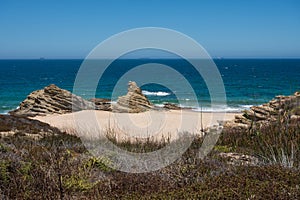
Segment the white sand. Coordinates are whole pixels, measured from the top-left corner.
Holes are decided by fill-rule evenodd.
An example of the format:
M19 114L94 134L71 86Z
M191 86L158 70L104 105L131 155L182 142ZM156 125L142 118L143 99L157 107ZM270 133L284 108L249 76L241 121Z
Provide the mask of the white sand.
M118 139L141 138L153 137L154 138L169 137L173 139L177 137L178 133L186 131L195 134L199 134L201 129L210 127L218 123L218 121L223 121L232 120L237 113L203 113L186 110L158 111L149 111L142 113L115 113L104 111L95 111L89 110L87 111L82 111L74 113L59 115L37 116L35 119L45 122L66 132L80 136L91 136L100 135L109 131L113 132Z

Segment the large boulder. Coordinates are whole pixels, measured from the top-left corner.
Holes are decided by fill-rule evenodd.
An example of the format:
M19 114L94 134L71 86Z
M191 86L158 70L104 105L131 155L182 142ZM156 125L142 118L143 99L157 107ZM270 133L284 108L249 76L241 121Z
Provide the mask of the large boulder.
M142 94L142 90L138 87L136 83L132 81L129 81L128 86L128 93L124 96L119 97L117 101L117 103L112 106L114 112L136 113L143 112L153 108L153 105L152 105L144 94Z
M69 113L73 111L77 111L89 109L94 109L94 103L87 101L80 97L75 95L68 91L60 88L53 84L51 84L43 89L35 91L29 94L25 100L21 103L17 109L10 112L10 115L31 117L39 115L56 114L62 114Z

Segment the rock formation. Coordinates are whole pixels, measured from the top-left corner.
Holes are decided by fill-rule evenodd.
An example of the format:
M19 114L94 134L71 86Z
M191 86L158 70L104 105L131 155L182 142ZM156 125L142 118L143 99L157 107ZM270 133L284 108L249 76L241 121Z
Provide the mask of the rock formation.
M22 116L30 116L32 117L38 115L55 114L62 114L72 112L72 110L75 111L90 109L94 109L94 104L80 97L75 95L68 91L60 88L53 84L51 84L43 89L32 92L27 97L20 105L16 110L10 112L11 115Z
M164 108L170 110L180 110L183 109L179 106L175 104L171 103L165 103L163 107Z
M288 96L276 96L274 99L267 103L259 106L252 106L249 110L245 110L243 116L236 116L234 120L226 123L225 128L243 128L247 129L252 127L253 122L260 124L267 124L274 121L278 120L278 116L285 116L290 120L295 122L296 121L300 122L300 92L296 92L294 95Z
M93 98L88 101L90 101L94 103L95 105L95 109L97 110L112 111L111 102L111 100L110 99L98 98Z
M153 108L153 106L142 92L135 82L131 81L129 81L128 86L128 93L124 96L119 97L116 104L113 105L112 110L113 112L117 112L136 113L143 112L145 111Z

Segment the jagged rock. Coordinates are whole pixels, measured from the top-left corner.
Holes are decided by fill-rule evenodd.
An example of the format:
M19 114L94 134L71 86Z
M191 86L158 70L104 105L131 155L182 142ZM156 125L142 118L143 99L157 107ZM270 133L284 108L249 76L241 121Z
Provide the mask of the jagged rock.
M143 112L145 111L153 108L153 106L142 92L135 82L131 81L129 81L128 86L128 93L124 96L119 97L117 101L117 103L112 106L112 111L115 112L136 113Z
M183 109L179 106L175 104L169 103L165 103L163 108L170 110L180 110Z
M68 91L60 88L53 84L51 84L43 89L32 92L27 97L20 105L16 110L10 112L11 115L22 116L31 116L31 117L39 115L54 114L61 114L68 113L73 111L77 111L89 109L94 109L94 104L80 97L75 95Z
M35 138L39 138L45 135L54 135L61 134L61 132L56 128L52 127L48 124L40 121L24 117L15 116L7 115L0 115L0 136L18 135L19 136L29 136Z
M240 122L231 121L227 121L223 126L223 130L221 131L226 132L233 132L237 131L238 132L246 130L250 127L251 124L239 123Z
M272 115L277 114L275 110L273 110L275 109L266 104L264 104L260 106L254 106L251 108L254 112L259 113L263 115L269 116Z
M291 120L295 122L299 120L298 115L296 114L300 113L300 91L293 94L295 95L286 96L280 95L275 97L274 99L267 103L259 106L252 106L249 110L245 110L243 116L236 116L234 120L226 123L225 128L231 128L236 127L245 129L250 128L253 124L253 122L259 123L261 125L265 125L275 121L278 119L278 115L287 113Z
M244 111L244 115L243 116L248 119L255 121L266 120L267 118L267 116L263 114L257 112L253 110L252 111L252 107L251 110L248 110Z
M94 103L95 105L95 109L97 110L112 111L111 102L111 100L110 99L98 98L93 98L88 101L90 101Z
M246 125L248 125L252 122L250 120L242 116L238 115L236 115L234 121L234 123L245 124Z

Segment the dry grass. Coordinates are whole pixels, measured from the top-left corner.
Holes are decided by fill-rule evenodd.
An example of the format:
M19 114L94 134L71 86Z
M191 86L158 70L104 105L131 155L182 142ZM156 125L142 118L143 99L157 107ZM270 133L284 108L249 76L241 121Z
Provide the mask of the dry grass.
M47 136L40 140L33 140L19 136L8 136L0 139L0 198L5 199L225 199L300 199L300 171L299 167L300 127L296 124L292 124L288 121L282 120L278 123L272 124L270 126L245 132L229 132L223 133L216 148L207 156L203 159L199 159L199 149L203 142L204 137L196 137L186 152L172 164L162 169L153 172L136 174L117 171L111 164L113 157L105 155L95 156L91 155L78 137L61 133L57 135ZM174 142L180 143L182 140L172 141L168 138L163 138L159 141L152 139L134 142L130 140L118 141L114 129L107 129L105 133L111 142L127 151L144 153L154 151ZM230 165L227 160L219 156L221 151L228 152L234 151L259 156L262 161L260 165L254 166ZM88 129L92 134L94 130Z
M233 149L238 152L249 154L260 157L264 164L277 165L288 168L300 169L300 121L292 122L287 113L278 116L277 121L261 126L257 124L247 131L235 130L228 130L224 132L220 139L218 144L227 146Z

